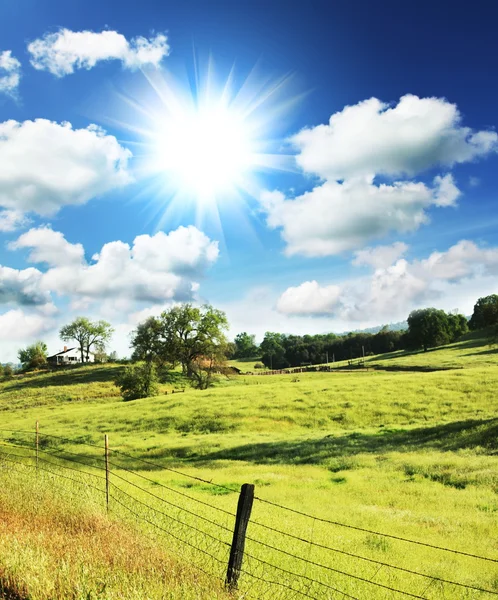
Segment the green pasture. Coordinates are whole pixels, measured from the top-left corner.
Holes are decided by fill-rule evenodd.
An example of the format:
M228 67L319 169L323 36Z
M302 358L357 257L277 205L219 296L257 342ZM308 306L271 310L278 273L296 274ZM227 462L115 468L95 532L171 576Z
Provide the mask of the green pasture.
M130 457L115 455L115 472L130 468L151 479L141 485L164 494L161 483L235 513L237 494L182 477L161 467L172 468L236 490L245 482L254 483L258 497L326 519L488 557L498 557L498 353L485 339L471 338L435 351L367 358L368 363L400 370L336 371L329 373L239 376L219 379L215 387L205 391L188 389L178 373L162 384L162 396L123 403L111 381L121 366L90 366L63 372L19 376L0 384L0 428L33 431L37 419L43 432L68 438L66 443L54 440L49 448L54 452L82 452L82 441L102 447L104 432L109 435L111 448L127 452ZM254 520L326 545L431 575L498 591L498 571L495 564L315 521L258 501L254 505ZM375 564L301 545L250 523L249 532L261 540L347 572L385 584L404 585L420 596L425 588L423 580L404 578L386 566L376 574ZM400 596L336 573L334 577L316 566L307 572L313 578L336 582L337 586L354 596L383 599ZM424 598L488 598L484 593L432 582ZM294 572L300 568L296 560L250 541L249 552ZM0 439L23 443L27 435L2 430ZM430 372L415 371L408 368L446 368ZM140 459L151 459L158 467L141 464Z

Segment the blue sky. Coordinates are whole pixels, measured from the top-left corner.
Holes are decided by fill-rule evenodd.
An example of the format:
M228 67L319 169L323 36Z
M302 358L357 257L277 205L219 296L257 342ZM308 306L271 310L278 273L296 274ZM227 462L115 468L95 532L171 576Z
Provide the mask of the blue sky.
M41 337L56 352L60 326L79 314L110 320L116 329L112 347L126 356L129 332L144 318L180 301L209 302L227 312L234 334L245 329L261 338L266 330L299 333L338 332L403 320L416 307L433 306L470 313L477 297L496 292L498 266L497 135L498 113L496 3L419 2L412 7L398 2L330 2L224 1L140 2L21 0L0 5L0 361L14 360L18 348Z

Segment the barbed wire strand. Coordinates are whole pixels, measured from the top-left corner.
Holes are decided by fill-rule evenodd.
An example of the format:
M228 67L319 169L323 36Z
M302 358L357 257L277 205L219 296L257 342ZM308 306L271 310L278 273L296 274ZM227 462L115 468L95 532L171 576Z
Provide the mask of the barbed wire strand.
M219 539L211 534L194 526L184 522L156 508L151 506L132 495L127 493L121 488L115 484L111 482L109 483L114 486L118 490L143 506L158 513L167 518L206 536L226 546L230 547L229 543ZM217 524L213 522L213 524Z
M90 473L81 469L77 469L61 464L50 461L45 459L39 456L37 461L52 465L69 470L82 474L88 475L99 479L105 481L105 477L101 475L94 473ZM29 456L17 454L12 452L8 454L20 458L25 458L35 460L35 456ZM10 446L3 444L0 441L0 446L5 447L10 447Z
M210 508L226 514L232 517L234 516L231 512L209 503L189 495L145 476L137 472L118 465L112 461L109 461L109 464L121 470L136 476L145 480L153 484L163 488L187 498L192 501L199 503Z
M89 487L101 493L105 493L105 490L99 488L87 482L83 482L67 476L39 466L38 468L42 471L46 472L51 474L71 481L80 485L85 485L83 486ZM32 468L36 469L36 465L25 464L20 461L12 460L4 456L1 460L6 460L15 464L19 464L25 467ZM17 472L21 472L18 469Z
M380 565L380 567L387 567L414 575L429 579L432 581L436 580L441 582L495 595L498 595L498 592L483 588L478 587L471 585L449 580L419 572L414 570L384 562L325 545L320 543L311 541L267 525L255 520L251 519L251 525L256 525L276 533L280 534L307 544L311 544L316 547L338 553L375 564Z
M59 460L63 460L79 464L101 471L105 471L105 466L103 467L90 464L77 460L76 459L58 455L54 452L50 452L41 448L38 448L38 452L46 455L55 457ZM0 441L0 446L4 446L20 448L28 450L34 453L35 448L30 447L17 444L10 442L6 444ZM75 453L70 453L76 456L82 456ZM101 460L105 462L105 458Z
M352 596L347 593L332 586L316 580L307 576L298 574L278 566L245 552L244 556L265 565L273 568L288 575L316 583L326 588L342 594L349 598L351 598L354 600L359 600ZM249 574L245 569L244 572ZM295 588L293 588L296 592Z
M240 490L231 488L222 484L218 484L208 480L192 475L183 472L173 468L138 457L129 454L113 447L112 452L143 463L156 468L159 466L164 470L174 473L178 475L204 483L213 486L224 489L232 493L238 492ZM101 446L87 442L75 440L54 435L40 432L39 435L58 439L69 443L88 446L101 449ZM0 431L8 431L12 433L24 433L34 435L34 431L26 430L13 430L0 428Z
M332 567L303 558L289 552L266 543L247 536L246 539L259 544L269 549L277 551L285 555L323 569L373 585L401 594L419 599L423 597L405 591L390 587L380 583L369 580L360 576L349 573ZM321 585L327 585L318 580L312 580ZM294 574L300 577L308 577L304 575Z
M146 522L180 542L185 544L189 546L195 550L205 554L219 563L225 565L224 561L202 549L179 537L143 516L137 513L132 509L128 506L122 502L111 493L112 499L125 508L131 513L138 519ZM122 490L119 491L125 495L136 502L137 500Z
M254 499L264 503L308 518L315 519L321 522L364 532L405 542L419 545L460 555L491 562L498 563L498 559L482 556L453 549L435 545L391 534L388 534L335 521L330 520L305 513L301 511L278 504L271 501L254 496Z
M171 506L177 509L187 513L193 516L218 527L233 534L233 530L223 525L196 513L190 510L175 504L165 499L158 496L152 492L143 488L132 482L124 478L118 474L112 471L112 476L117 478L158 500Z

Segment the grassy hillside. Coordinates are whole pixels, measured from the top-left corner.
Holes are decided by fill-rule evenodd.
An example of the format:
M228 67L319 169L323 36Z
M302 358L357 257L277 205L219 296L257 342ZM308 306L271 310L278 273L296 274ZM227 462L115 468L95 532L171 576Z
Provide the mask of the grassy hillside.
M138 531L122 521L106 517L96 495L87 491L82 495L80 488L70 484L55 488L51 479L40 472L35 479L29 469L11 470L4 468L0 490L0 598L11 600L55 600L104 598L111 600L124 598L137 600L147 598L161 600L165 598L180 600L219 600L230 598L221 586L186 563L178 560Z
M117 464L153 477L154 482L187 491L200 499L213 499L218 506L235 513L236 494L221 493L219 488L186 481L159 466L171 467L235 489L245 482L255 483L257 496L325 518L485 556L497 556L498 472L498 354L485 340L471 339L435 351L370 358L372 362L389 367L452 366L453 370L429 372L379 370L272 376L243 376L220 380L216 387L206 391L187 390L181 394L170 394L176 383L163 388L167 395L124 403L111 382L119 366L83 367L67 373L21 376L0 385L1 428L33 430L36 419L40 421L41 431L70 438L66 443L53 441L52 451L77 451L81 440L101 445L104 432L110 435L111 447L128 452L132 456L116 458ZM421 545L408 551L395 542L357 534L326 530L314 523L312 536L360 553L449 578L453 577L498 591L495 566L447 556L437 558ZM310 525L304 518L259 504L255 509L255 519L310 536ZM485 598L477 592L465 595L449 590L447 598ZM368 578L374 574L369 564L354 568ZM442 597L436 585L427 592L427 599ZM142 466L141 459L157 460L157 468ZM3 432L4 439L21 439L23 434ZM351 560L332 558L352 570ZM389 598L381 592L368 594L368 598ZM393 575L380 572L380 581Z

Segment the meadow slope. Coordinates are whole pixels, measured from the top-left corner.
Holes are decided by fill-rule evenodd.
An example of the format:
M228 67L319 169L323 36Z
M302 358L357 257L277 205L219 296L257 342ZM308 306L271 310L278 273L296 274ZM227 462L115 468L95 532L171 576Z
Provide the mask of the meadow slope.
M85 367L62 373L22 375L0 385L0 409L3 440L22 441L27 435L6 430L32 430L37 419L42 431L67 438L66 442L55 440L49 446L55 452L80 451L82 441L102 446L103 433L109 434L111 446L130 455L115 457L115 469L132 469L152 479L146 486L167 485L201 499L215 501L217 506L234 513L238 496L209 485L193 482L161 467L172 468L237 490L243 482L255 483L257 496L325 519L496 558L498 533L498 352L485 341L473 338L435 351L369 358L376 366L403 367L399 372L378 370L267 376L239 376L223 379L212 389L171 394L185 385L178 377L163 384L161 396L124 403L111 382L120 366ZM442 557L421 546L407 548L394 540L313 524L312 537L343 549L447 578L453 578L498 591L497 566L446 555ZM259 502L254 507L254 519L271 524L310 536L310 520ZM357 565L346 557L333 557L336 565L371 578L371 565ZM478 593L451 590L447 598L485 598ZM453 369L423 373L409 370L409 366L449 367ZM426 598L440 598L441 591L434 587L428 590ZM368 598L389 598L384 591L373 590ZM352 586L348 593L361 594L363 589ZM142 459L151 459L156 466L143 466ZM385 581L392 581L392 574L385 574Z

